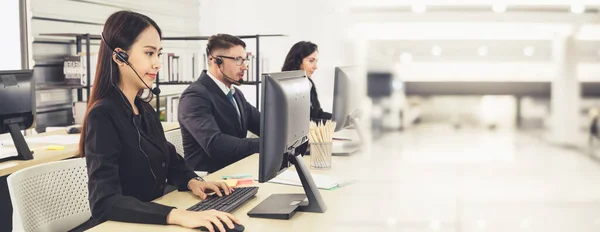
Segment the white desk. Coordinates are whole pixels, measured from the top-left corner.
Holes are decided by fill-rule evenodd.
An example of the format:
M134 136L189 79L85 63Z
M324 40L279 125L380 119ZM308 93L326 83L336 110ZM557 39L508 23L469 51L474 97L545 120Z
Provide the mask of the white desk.
M389 163L384 160L370 160L368 156L360 153L350 157L332 157L332 168L328 170L320 170L310 169L311 173L317 173L357 180L357 182L334 190L320 190L328 209L325 213L310 213L298 212L289 220L284 220L249 218L246 213L273 193L303 193L302 187L283 185L270 183L256 184L260 188L255 198L251 200L232 213L241 220L247 231L364 231L370 231L374 229L388 229L389 224L387 215L393 214L401 206L388 202L394 199L393 194L388 186L383 185L378 179L384 175L385 170L377 169L380 164ZM111 232L124 231L195 231L177 226L148 225L108 221L92 229L91 231L107 231ZM213 180L220 180L222 175L252 174L255 179L258 175L258 153L208 176L204 179ZM185 209L198 202L199 198L195 197L189 192L182 192L174 191L155 201L159 203ZM310 157L306 156L304 160L308 163Z

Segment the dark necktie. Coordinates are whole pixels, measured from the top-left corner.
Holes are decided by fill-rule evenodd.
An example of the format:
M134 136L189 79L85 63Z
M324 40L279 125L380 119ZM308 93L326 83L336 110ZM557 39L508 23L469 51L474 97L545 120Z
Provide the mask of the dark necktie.
M239 120L241 124L241 116L237 106L234 100L233 95L231 90L230 90L227 95L227 97L231 103L234 107L234 109L235 109L238 116L238 122Z

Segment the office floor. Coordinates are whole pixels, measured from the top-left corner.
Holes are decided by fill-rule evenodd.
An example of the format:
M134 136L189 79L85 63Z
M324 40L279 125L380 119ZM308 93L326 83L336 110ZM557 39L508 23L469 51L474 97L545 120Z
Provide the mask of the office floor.
M456 130L449 125L421 125L402 132L388 133L373 143L363 162L366 168L356 171L369 176L381 176L379 180L370 179L370 189L347 199L362 205L361 212L342 212L337 229L349 228L353 230L366 229L383 229L387 231L449 231L460 232L483 231L527 231L531 232L572 231L584 232L600 231L600 162L579 152L553 146L536 137L515 131L507 130L492 131L483 129L467 128Z

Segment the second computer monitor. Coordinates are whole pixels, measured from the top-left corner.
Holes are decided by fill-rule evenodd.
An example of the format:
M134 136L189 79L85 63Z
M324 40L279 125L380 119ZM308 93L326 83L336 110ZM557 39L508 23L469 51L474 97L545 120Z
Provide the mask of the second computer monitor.
M266 182L278 175L283 170L290 166L288 155L298 155L296 148L303 144L307 143L310 118L310 85L308 80L304 71L288 71L282 72L263 74L262 87L262 107L260 127L260 147L259 182Z
M352 67L335 67L335 82L334 86L332 120L336 122L336 126L335 130L336 132L344 128L348 123L348 117L350 114L351 104L351 82L350 75Z

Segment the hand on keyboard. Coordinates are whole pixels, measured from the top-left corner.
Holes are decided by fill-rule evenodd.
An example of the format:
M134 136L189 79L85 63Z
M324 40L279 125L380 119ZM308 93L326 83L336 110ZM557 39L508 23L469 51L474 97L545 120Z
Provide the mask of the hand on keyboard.
M223 195L223 194L228 195L232 193L233 189L228 186L225 182L205 181L206 182L199 181L195 179L191 179L189 185L188 185L190 189L195 195L199 196L202 200L206 199L207 195L207 193L214 192L220 197L224 196Z
M188 208L188 210L193 211L203 211L213 209L229 213L242 205L255 196L258 191L258 187L238 187L233 193L227 196L219 197L215 195L209 196L205 199L194 205Z
M230 230L235 227L234 223L240 225L241 225L240 221L234 216L228 213L223 212L215 210L199 211L190 211L178 209L173 209L169 214L167 218L167 224L173 224L180 225L187 228L195 228L204 227L211 231L228 231L225 226L230 228Z

